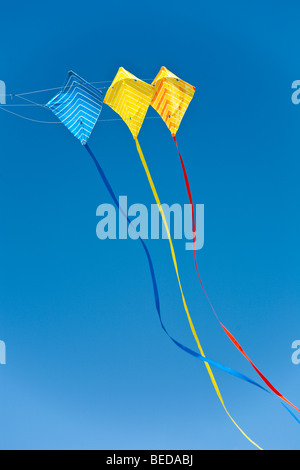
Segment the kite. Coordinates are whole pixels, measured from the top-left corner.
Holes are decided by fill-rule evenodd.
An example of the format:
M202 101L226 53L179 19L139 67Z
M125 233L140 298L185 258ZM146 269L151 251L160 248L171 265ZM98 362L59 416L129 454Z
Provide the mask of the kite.
M151 105L158 113L164 121L172 134L174 139L175 137L186 111L194 95L196 88L180 79L165 67L162 67L159 73L151 84L155 88L155 93Z
M267 386L281 399L298 411L300 410L295 406L280 393L259 370L247 355L239 343L230 332L223 324L220 320L212 304L204 287L199 271L197 261L195 243L195 213L191 190L187 173L181 154L179 150L176 138L176 134L186 111L194 95L196 88L180 79L165 67L162 67L159 73L152 83L155 93L151 105L159 114L166 124L170 131L175 142L179 156L192 212L193 234L193 246L195 266L200 283L204 293L214 314L227 336L235 346L248 361Z
M57 95L46 105L81 143L85 146L102 111L103 99L103 93L91 85L72 71L70 71L68 78L61 92Z
M154 87L142 81L121 67L108 90L104 99L104 103L111 107L116 112L117 112L127 125L135 140L137 140L137 138L143 123L154 94Z
M118 71L104 98L104 102L120 115L129 128L135 141L138 152L164 224L170 245L171 253L184 308L188 319L189 325L202 357L206 358L197 334L187 305L183 290L179 273L177 261L170 232L166 218L157 192L147 164L138 140L138 136L147 112L150 105L153 100L157 90L155 84L149 85L121 67ZM260 447L251 440L238 425L229 413L227 409L215 378L209 364L205 362L206 368L218 397L225 411L233 423L250 442L260 449ZM167 103L165 107L159 108L162 115L166 115L166 109L169 109ZM178 125L177 121L173 120L170 123L171 128L175 130ZM184 114L183 108L180 112Z

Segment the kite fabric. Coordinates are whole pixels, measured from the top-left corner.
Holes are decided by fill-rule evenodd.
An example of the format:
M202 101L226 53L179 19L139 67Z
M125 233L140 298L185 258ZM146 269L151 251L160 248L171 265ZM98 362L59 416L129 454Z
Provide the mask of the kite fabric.
M46 105L81 143L82 145L86 144L101 113L103 102L103 93L70 70L68 78L61 92L57 95Z
M166 67L162 67L159 73L152 83L155 88L155 93L151 105L159 114L169 129L175 142L184 176L186 187L192 211L193 236L193 242L194 260L197 273L201 286L212 310L225 333L230 340L241 353L248 361L267 386L281 399L298 411L300 410L282 395L259 370L250 359L244 351L242 347L220 320L205 290L198 268L195 244L195 213L191 190L185 166L177 144L176 134L186 111L194 95L196 88L182 80L171 72Z
M177 262L172 240L167 222L156 190L144 156L137 138L149 107L155 93L155 84L150 85L144 82L125 70L124 68L120 68L111 86L110 86L104 99L104 103L111 107L116 112L117 112L128 126L136 143L137 149L155 199L159 209L168 237L171 250L172 258L180 290L185 311L188 319L189 325L202 357L206 357L203 350L190 315L183 291L179 274ZM209 364L206 361L205 365L216 393L227 415L243 435L255 446L261 450L261 448L247 436L234 420L227 409L213 373Z
M175 136L177 132L186 111L194 95L196 88L180 79L165 67L162 67L159 73L152 83L152 85L155 89L155 94L151 103L151 105L158 113L162 118L171 132L172 136Z
M129 128L134 138L137 138L154 94L154 87L142 81L121 67L118 72L107 92L104 101L104 103L111 107L125 122Z

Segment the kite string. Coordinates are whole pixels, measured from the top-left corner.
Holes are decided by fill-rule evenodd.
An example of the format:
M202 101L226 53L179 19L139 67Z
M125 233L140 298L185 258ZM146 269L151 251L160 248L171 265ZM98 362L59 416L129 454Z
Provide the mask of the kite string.
M31 122L43 124L60 124L58 125L64 124L60 121L46 121L38 120L19 114L7 109L1 105L0 104L0 109L6 112L15 116ZM96 123L103 122L109 122L122 121L122 119L120 118L114 118L110 119L99 119ZM153 116L149 116L149 117L144 118L148 120L153 120L160 119L160 117ZM43 107L47 109L46 107L42 105L37 105Z
M135 136L135 140L138 152L145 171L151 188L157 204L159 208L160 212L168 237L170 245L173 262L175 268L176 274L182 297L183 303L188 319L189 324L195 340L202 357L205 357L205 355L198 337L192 320L188 309L184 295L178 270L178 267L175 253L169 229L162 206L161 205L157 192L144 156L137 138ZM213 373L208 363L205 363L206 368L218 397L226 413L230 419L237 428L244 436L245 438L260 450L262 450L239 426L235 421L230 414L227 409Z
M270 389L281 399L283 400L299 412L300 410L282 395L271 383L260 371L251 360L247 355L239 343L230 332L223 324L219 318L206 291L201 278L198 267L197 260L195 244L195 213L191 190L186 170L178 145L175 134L173 136L174 140L178 151L188 194L192 211L193 227L193 234L194 260L200 284L204 293L213 312L222 328L228 337L235 346L249 362L256 372Z
M3 96L22 96L34 94L42 93L46 92L51 91L61 90L62 89L61 85L60 87L48 88L49 89L36 90L29 92L14 94L3 94ZM112 80L105 80L107 81L103 81L89 82L94 85L99 84L109 83L110 85L112 82ZM151 81L154 79L150 79L149 78L145 79L142 80L146 81ZM102 87L99 89L104 89L109 87L104 86L106 87Z
M9 110L4 107L7 106L19 106L17 105L1 105L0 108L1 109L15 116L32 122L44 124L63 124L62 122L58 121L46 121L38 120L24 116ZM43 104L37 103L36 102L24 97L22 94L11 94L7 96L16 97L30 103L30 105L40 107L47 109L47 106ZM107 122L122 121L122 119L120 118L112 118L110 119L99 119L98 122ZM151 117L146 117L147 120L160 119L160 117L158 116L149 116ZM56 88L54 89L48 89L51 90L59 89L61 88ZM104 82L94 82L97 83L106 83ZM49 91L47 90L42 90L45 91Z
M38 103L36 103L36 102L24 97L20 95L14 94L16 95L12 95L16 97L17 97L34 105L40 107L46 108L46 105Z
M48 124L61 124L61 122L47 121L42 121L34 119L21 115L9 110L4 108L1 106L0 105L0 109L8 113L23 119L26 120L37 123Z

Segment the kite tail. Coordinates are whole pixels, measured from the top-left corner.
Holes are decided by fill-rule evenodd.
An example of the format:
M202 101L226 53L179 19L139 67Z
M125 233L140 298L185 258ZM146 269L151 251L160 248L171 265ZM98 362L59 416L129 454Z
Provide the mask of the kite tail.
M193 236L193 242L194 260L197 273L202 289L214 314L222 328L228 337L235 346L248 361L267 386L281 399L283 400L300 413L300 410L282 395L259 370L247 355L241 346L238 342L230 332L222 323L219 318L212 304L204 287L199 271L197 262L195 240L195 235L196 231L195 226L195 214L193 201L189 182L185 166L182 157L180 153L175 135L173 135L174 140L178 151L185 181L192 212Z
M145 159L140 146L137 138L135 138L137 149L151 188L160 212L168 237L170 245L173 262L181 294L184 307L188 320L190 327L199 350L202 357L205 358L204 352L199 340L187 306L183 291L179 274L177 262L172 240L167 222L153 181ZM250 439L234 420L230 414L227 409L213 373L210 366L208 362L205 362L205 365L210 378L217 395L226 413L230 419L233 423L249 442L250 442L260 450L263 450L254 441Z
M183 345L171 336L164 325L161 314L160 303L158 288L155 274L152 260L148 249L143 239L139 237L139 239L143 247L146 254L150 270L154 293L156 307L160 323L163 330L176 346L193 357L209 364L219 369L220 370L259 388L270 394L271 392L253 380L243 374L228 367L220 364L215 361L203 356L189 348ZM128 224L131 225L131 220L122 209L108 180L103 170L98 161L87 144L85 146L92 159L103 181L117 208L127 220Z

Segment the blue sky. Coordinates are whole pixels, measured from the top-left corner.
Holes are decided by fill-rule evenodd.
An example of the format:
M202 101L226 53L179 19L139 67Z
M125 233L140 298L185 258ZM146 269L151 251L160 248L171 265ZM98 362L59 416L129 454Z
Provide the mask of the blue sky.
M70 68L89 81L111 80L121 65L142 79L155 77L162 64L198 88L178 134L178 141L187 167L195 202L205 204L205 246L198 254L200 270L208 292L224 324L232 331L261 370L291 400L300 406L300 368L291 363L291 343L300 337L299 202L299 140L300 108L291 103L291 83L300 78L299 43L299 2L196 0L183 9L182 2L153 4L85 1L85 10L80 2L52 1L1 5L1 80L5 80L9 94L61 86ZM86 152L63 126L39 124L19 119L0 110L1 137L0 338L7 343L7 366L0 366L0 449L245 449L252 448L227 418L220 405L203 366L177 350L162 332L156 315L149 272L139 241L101 241L96 238L96 207L111 201ZM265 449L299 449L299 427L275 400L256 389L216 371L216 376L229 411L246 433ZM117 194L127 195L129 203L153 204L153 198L129 131L123 122L99 122L89 142ZM185 294L203 346L208 356L255 378L253 370L229 342L209 310L195 274L192 252L184 251L184 240L174 242ZM188 202L176 148L166 127L161 120L146 120L139 139L163 203ZM180 298L167 240L148 242L156 271L164 319L172 334L190 347L194 346ZM53 120L50 110L21 108L17 111L36 120ZM48 102L54 92L29 97L41 103ZM104 106L101 119L116 117L112 110Z

